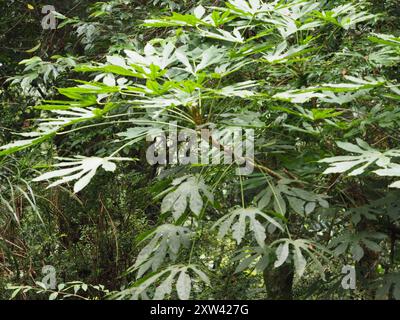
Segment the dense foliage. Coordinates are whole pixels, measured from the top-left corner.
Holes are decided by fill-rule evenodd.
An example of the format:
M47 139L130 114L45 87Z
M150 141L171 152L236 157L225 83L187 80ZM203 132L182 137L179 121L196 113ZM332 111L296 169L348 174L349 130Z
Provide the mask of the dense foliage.
M400 299L400 131L400 88L397 80L400 60L400 13L396 1L304 0L153 1L117 0L103 2L75 1L54 4L57 29L42 29L42 1L27 3L11 0L0 4L4 16L0 18L0 89L2 117L0 121L0 297L20 299L389 299ZM249 175L237 169L244 163L149 163L147 153L152 144L148 137L173 127L192 133L199 143L203 142L202 129L215 128L227 133L233 127L254 133L254 169ZM355 267L356 288L344 288L342 269ZM44 265L55 270L56 286L48 286ZM180 146L185 154L189 146L181 140Z

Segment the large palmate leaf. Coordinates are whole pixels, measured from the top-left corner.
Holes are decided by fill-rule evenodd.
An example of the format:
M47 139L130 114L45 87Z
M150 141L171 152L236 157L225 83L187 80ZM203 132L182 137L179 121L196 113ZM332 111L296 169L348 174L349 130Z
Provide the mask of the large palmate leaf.
M322 84L318 86L301 89L290 90L278 93L273 96L274 99L292 102L293 103L304 103L309 101L314 98L316 98L323 102L342 104L347 103L353 100L363 94L365 95L368 90L382 86L387 82L383 79L361 79L349 76L344 77L351 82L349 83L332 83Z
M130 270L138 270L137 277L138 278L142 277L144 273L151 268L154 271L158 270L168 255L171 261L175 261L182 245L185 247L189 246L192 233L188 228L169 224L165 224L158 227L153 231L145 236L141 241L144 241L152 237L148 244L142 249L138 255L134 265Z
M263 272L270 264L273 260L272 257L274 252L273 249L267 246L262 247L258 246L254 247L245 247L239 250L237 255L231 261L240 261L235 270L235 274L243 271L246 269L250 269L259 272Z
M382 248L376 241L380 242L382 240L386 238L386 235L381 233L366 232L354 233L349 232L345 232L345 233L332 240L329 245L330 248L334 248L334 254L339 255L344 254L349 248L354 260L358 261L361 260L364 255L364 251L363 246L364 246L370 250L377 252L381 252Z
M400 150L390 150L385 152L381 152L371 147L364 141L360 139L356 139L358 145L344 142L337 142L338 147L349 152L359 154L354 156L341 156L328 158L320 160L321 163L327 163L331 166L323 172L324 174L335 173L343 173L352 170L348 175L353 176L359 175L365 172L366 169L373 164L383 168L388 168L391 164L391 158L400 156ZM395 166L391 168L375 171L381 175L390 175L392 172L394 176L396 171Z
M277 46L274 51L268 52L270 53L263 54L263 59L264 59L269 63L273 64L278 63L286 63L292 59L293 58L300 55L305 52L308 46L306 45L297 46L289 47L288 49L288 44L285 40Z
M223 238L230 230L234 239L240 244L246 233L247 224L249 223L249 227L253 234L255 239L261 248L265 246L266 231L266 227L259 221L262 220L266 221L279 229L283 231L283 228L280 223L257 208L248 207L250 208L241 208L235 209L217 221L213 227L214 228L218 228L218 237ZM237 221L234 223L235 219Z
M254 91L248 89L252 89L257 86L259 84L255 81L246 81L244 82L239 82L229 86L226 86L220 89L212 90L208 90L211 92L218 95L229 97L233 97L248 98L253 96L257 93Z
M347 30L354 27L356 24L367 21L371 20L377 16L360 10L360 4L355 5L351 3L349 3L333 8L332 10L320 12L314 12L314 15L318 18L327 22L334 24Z
M322 258L325 262L329 262L328 256L331 254L329 250L322 246L312 241L304 239L299 239L295 240L289 239L279 239L270 246L277 245L276 252L276 260L273 267L277 268L284 264L291 256L297 274L300 278L304 274L307 264L304 254L310 258L312 263L316 267L322 278L324 278L324 268L320 261ZM290 248L293 250L290 253Z
M51 111L57 116L54 118L47 118L39 119L39 125L36 131L22 133L18 134L29 139L17 140L0 147L0 156L10 154L41 143L52 138L58 130L71 125L97 118L103 111L96 108L91 108L69 107L68 110L64 110L57 105L51 106ZM46 108L50 109L49 104Z
M76 68L76 70L85 72L90 71L100 71L104 72L103 77L108 78L111 74L115 74L124 76L148 79L152 79L165 74L164 70L166 69L177 60L175 52L176 49L173 43L169 42L160 48L156 47L149 43L145 46L142 53L128 49L124 50L125 56L117 55L107 56L107 63L92 65L82 65ZM112 87L116 85L114 79L110 79L104 83Z
M60 167L64 169L55 170L55 171L48 172L32 180L37 182L56 178L59 179L49 185L48 188L52 187L75 180L77 180L74 185L74 192L77 193L87 186L95 175L98 168L101 167L105 170L113 173L117 167L113 161L130 161L130 158L123 158L107 157L109 158L91 157L76 156L73 158L68 158L56 157L56 159L65 161L53 165L53 167Z
M144 279L139 280L136 282L129 288L115 294L114 298L118 299L129 298L134 300L141 299L149 299L150 290L154 287L153 293L151 294L154 300L159 300L164 299L165 296L171 294L173 290L172 284L175 282L175 288L178 298L182 300L189 300L192 288L193 277L189 276L192 274L202 282L209 286L210 283L209 278L200 268L195 265L173 265L163 270Z
M199 215L203 207L203 200L200 192L204 194L208 200L208 201L213 202L213 194L209 190L202 177L198 176L185 176L175 179L172 183L172 187L166 191L167 195L163 198L161 206L161 212L164 213L168 211L171 211L175 220L178 220L185 211L188 205L191 211L197 216Z
M14 141L8 144L4 145L0 147L0 156L3 156L8 155L27 148L33 146L38 145L43 142L52 138L55 134L56 133L52 131L46 132L33 132L28 134L24 134L23 136L28 137L33 137L33 138Z
M301 215L310 214L316 209L318 205L325 208L329 208L329 204L327 201L328 196L312 193L312 192L296 187L290 185L296 181L288 179L281 179L276 184L272 182L266 183L264 176L255 177L248 180L249 188L254 188L260 186L266 186L254 197L254 201L261 210L266 209L271 209L284 216L287 213L288 205L297 213Z

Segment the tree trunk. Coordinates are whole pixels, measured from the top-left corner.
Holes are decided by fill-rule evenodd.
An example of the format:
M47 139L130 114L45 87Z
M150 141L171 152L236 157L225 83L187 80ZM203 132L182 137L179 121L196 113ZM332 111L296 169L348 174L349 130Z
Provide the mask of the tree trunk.
M293 300L293 284L294 272L293 265L287 263L278 268L269 267L265 269L263 274L264 276L264 281L267 293L267 299L272 300Z

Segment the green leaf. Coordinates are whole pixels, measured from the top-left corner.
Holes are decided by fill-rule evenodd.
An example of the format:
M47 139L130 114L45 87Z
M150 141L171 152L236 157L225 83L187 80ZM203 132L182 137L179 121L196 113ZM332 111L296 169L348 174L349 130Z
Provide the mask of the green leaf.
M225 215L214 224L213 228L219 228L218 237L221 238L225 236L228 233L229 229L232 229L232 234L237 243L240 244L245 235L246 231L247 220L249 220L250 227L250 231L252 231L255 239L260 247L266 246L264 242L266 237L265 228L258 219L262 219L266 221L282 231L284 230L281 225L277 221L266 214L257 208L250 207L248 208L241 208L232 210L229 214ZM238 220L234 223L232 222L236 219Z
M302 277L304 273L306 266L307 263L306 260L302 254L300 249L297 247L295 247L293 251L293 258L296 272L299 277Z
M185 270L184 270L180 272L177 282L176 287L179 299L184 300L188 300L190 296L191 288L191 279L189 275L187 274Z
M390 150L382 153L372 148L365 142L359 139L357 139L358 146L348 143L337 142L339 148L352 152L360 154L356 156L341 156L323 159L318 162L329 163L330 167L324 171L324 174L337 173L342 173L354 169L348 174L351 176L355 176L364 173L367 168L373 164L375 164L381 167L386 167L390 164L391 158L400 155L400 151L396 150ZM384 173L385 171L379 170L375 173Z
M174 180L173 184L174 186L179 185L174 191L168 193L164 198L161 205L161 212L164 213L168 211L172 211L174 219L178 220L185 211L188 205L191 211L198 217L203 207L203 200L200 194L201 191L212 204L213 200L213 196L209 190L202 177L198 176L185 176L184 178Z
M158 270L168 255L170 260L174 262L178 255L180 249L182 245L187 248L190 246L190 239L193 233L188 228L169 224L163 224L144 237L141 242L145 241L150 238L152 238L147 245L139 252L132 270L140 269L140 271L137 276L140 277L151 268L154 271Z
M50 294L49 299L50 300L55 300L57 298L58 294L58 292L54 292Z
M76 156L73 158L62 158L58 157L55 159L63 160L65 161L52 166L65 168L46 173L32 180L36 182L62 177L62 178L50 184L48 187L49 188L75 180L79 180L74 185L74 192L77 193L87 186L96 173L97 169L101 166L105 171L114 172L117 166L112 161L129 161L132 159L124 158L117 158L109 157L111 158L88 157Z
M289 243L287 242L283 242L285 243L282 243L277 247L276 252L277 259L274 264L275 269L276 268L279 267L286 262L287 259L289 255Z

